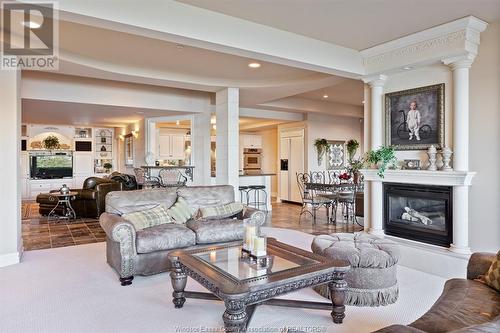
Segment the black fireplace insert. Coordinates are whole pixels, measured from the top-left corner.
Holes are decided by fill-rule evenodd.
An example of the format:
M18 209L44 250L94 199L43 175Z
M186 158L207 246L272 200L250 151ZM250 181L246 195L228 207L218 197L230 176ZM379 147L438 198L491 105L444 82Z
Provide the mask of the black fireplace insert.
M449 247L452 242L452 194L453 188L448 186L437 186L413 184L389 183L384 183L384 226L385 234L408 239L441 246Z

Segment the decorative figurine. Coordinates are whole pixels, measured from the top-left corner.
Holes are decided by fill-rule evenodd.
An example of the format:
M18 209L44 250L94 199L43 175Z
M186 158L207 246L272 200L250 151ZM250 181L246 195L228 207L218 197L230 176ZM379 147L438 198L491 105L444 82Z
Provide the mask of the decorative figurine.
M427 169L427 170L432 171L436 171L437 169L436 163L437 159L436 160L437 154L437 150L435 146L433 145L432 144L429 148L427 153L429 157L429 165Z
M451 158L452 154L453 154L452 150L448 147L444 147L441 152L442 155L443 165L441 169L443 171L451 171L454 169L450 166Z
M63 184L59 191L62 194L68 194L70 191L69 187L65 184Z

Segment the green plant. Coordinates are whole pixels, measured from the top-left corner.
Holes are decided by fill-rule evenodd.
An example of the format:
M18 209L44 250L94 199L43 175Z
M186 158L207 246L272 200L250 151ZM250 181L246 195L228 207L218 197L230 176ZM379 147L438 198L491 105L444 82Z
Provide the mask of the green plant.
M54 149L58 149L60 146L58 137L57 137L54 135L50 135L45 138L42 141L45 148L50 150Z
M361 169L364 167L365 161L362 159L358 159L360 160L351 160L349 163L349 172L355 174L353 173L358 173L360 169Z
M360 145L358 141L354 139L350 139L346 144L346 148L348 153L349 158L349 160L350 163L353 159L359 146Z
M103 166L106 170L110 170L112 168L112 164L108 162L106 163L104 163Z
M330 145L326 139L316 139L314 144L318 154L318 165L320 165L322 161L324 154L328 152L330 148Z
M394 148L390 146L383 146L378 149L369 151L366 157L366 162L374 164L378 164L378 173L379 177L384 178L384 173L388 165L392 164L393 166L397 161L397 157L396 159Z

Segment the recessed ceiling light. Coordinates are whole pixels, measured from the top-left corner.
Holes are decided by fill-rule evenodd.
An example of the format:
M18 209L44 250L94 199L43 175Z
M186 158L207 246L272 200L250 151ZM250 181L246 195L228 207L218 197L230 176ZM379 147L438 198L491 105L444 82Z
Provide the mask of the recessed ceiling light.
M23 25L32 29L36 29L41 27L41 24L33 21L23 21L22 24Z
M253 63L249 63L248 66L248 67L253 68L260 68L261 66L261 64L256 62L251 62Z
M136 114L144 114L144 112L142 111L137 111Z
M413 68L409 66L405 66L404 68L403 66L403 70L410 70Z
M178 119L176 122L177 127L178 126L180 125L180 121Z
M184 47L184 45L180 44L176 44L176 48L179 50L182 50Z
M325 99L329 97L326 93L325 95L324 93L323 98L325 98Z

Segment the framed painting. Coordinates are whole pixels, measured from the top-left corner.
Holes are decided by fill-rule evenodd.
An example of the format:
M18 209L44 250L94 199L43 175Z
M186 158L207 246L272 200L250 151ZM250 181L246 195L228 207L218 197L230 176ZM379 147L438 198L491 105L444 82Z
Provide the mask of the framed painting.
M331 170L344 169L345 167L346 152L345 147L345 141L338 141L328 140L329 145L329 149L327 157L327 170Z
M437 149L444 147L444 83L385 94L386 130L386 144L394 147L395 150L426 150L433 144Z

